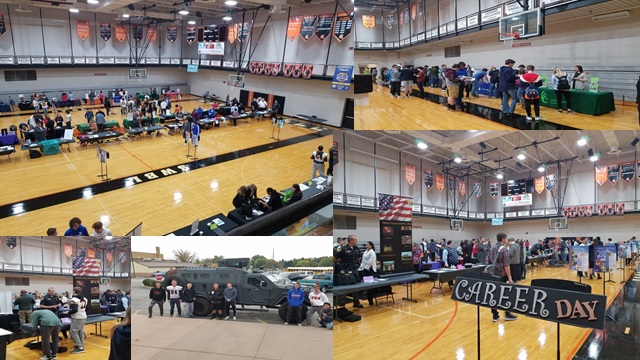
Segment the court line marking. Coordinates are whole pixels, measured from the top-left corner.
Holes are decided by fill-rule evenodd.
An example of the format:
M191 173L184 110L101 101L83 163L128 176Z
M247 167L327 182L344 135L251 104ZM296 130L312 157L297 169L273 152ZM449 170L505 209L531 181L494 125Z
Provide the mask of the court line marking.
M419 355L425 351L443 335L448 329L456 317L458 310L458 302L455 302L455 305L454 312L446 326L441 330L435 338L434 338L426 345L420 350L408 359L411 360L417 358Z

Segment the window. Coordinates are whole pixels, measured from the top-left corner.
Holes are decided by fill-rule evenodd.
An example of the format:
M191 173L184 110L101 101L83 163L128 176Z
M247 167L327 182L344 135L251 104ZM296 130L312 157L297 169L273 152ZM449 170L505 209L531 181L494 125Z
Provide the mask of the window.
M206 273L202 273L201 276L201 278L210 278L210 274Z
M29 286L29 278L25 277L6 277L5 280L5 285L8 286Z
M461 49L460 45L456 45L456 46L449 47L445 47L445 58L458 57L462 56L461 55Z
M5 81L9 82L10 81L37 81L36 70L4 70L5 77Z
M257 287L267 287L267 284L263 279L259 278L254 278L252 277L247 279L247 283L250 285Z
M354 216L348 216L334 215L334 229L351 230L356 230L357 225L356 222L356 217Z

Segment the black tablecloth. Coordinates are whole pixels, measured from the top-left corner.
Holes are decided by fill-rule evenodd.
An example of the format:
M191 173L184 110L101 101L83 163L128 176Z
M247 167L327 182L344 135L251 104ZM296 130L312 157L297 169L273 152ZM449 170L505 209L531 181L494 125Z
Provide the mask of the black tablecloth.
M107 132L100 132L96 134L86 135L82 135L78 137L78 141L79 140L81 144L84 143L88 143L95 142L112 138L116 138L124 134L118 131L109 131Z

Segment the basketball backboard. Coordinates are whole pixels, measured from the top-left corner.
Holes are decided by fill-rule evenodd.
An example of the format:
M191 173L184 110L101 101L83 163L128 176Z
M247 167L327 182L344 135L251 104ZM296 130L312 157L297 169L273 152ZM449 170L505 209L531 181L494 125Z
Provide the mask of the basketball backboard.
M524 11L504 16L499 19L499 40L504 42L505 38L504 34L516 33L519 34L519 39L541 36L544 34L544 15L540 8Z

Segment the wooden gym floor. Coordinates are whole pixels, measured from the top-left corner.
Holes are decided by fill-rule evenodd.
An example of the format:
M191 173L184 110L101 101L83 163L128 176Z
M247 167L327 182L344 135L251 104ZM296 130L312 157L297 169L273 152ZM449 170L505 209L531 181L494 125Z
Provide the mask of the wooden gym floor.
M488 111L480 111L483 117L460 111L448 111L446 107L417 97L394 99L389 96L389 88L383 86L378 92L374 84L374 91L369 94L369 106L355 106L355 129L360 130L377 130L382 129L411 130L496 130L513 129L514 124L507 125L494 114L493 121L484 118L492 115L484 115ZM554 109L541 106L541 116L544 120L562 126L571 128L595 130L635 130L640 129L637 106L633 104L623 106L617 102L616 111L599 116L593 116L579 113L569 114L565 112L561 114ZM484 110L495 109L500 110L500 100L481 96L477 98L462 101L481 106ZM425 87L425 93L446 96L439 88ZM525 110L517 105L515 113L526 116ZM538 130L532 127L536 123L531 123L526 128ZM413 89L418 90L415 85Z
M432 360L465 359L477 359L477 306L452 301L448 285L444 283L445 295L436 290L429 294L433 282L422 282L413 285L413 297L418 303L400 300L406 295L406 287L394 285L395 304L382 298L377 299L380 306L369 305L366 299L361 301L365 308L353 309L351 304L347 304L347 309L362 316L361 322L334 322L334 360L364 359L370 356L375 349L375 357L382 359L428 359ZM500 311L501 320L493 324L490 308L480 307L481 333L481 359L517 359L521 360L556 359L556 324L519 315L516 321L504 321L504 312ZM590 333L590 329L561 325L561 359L571 360ZM575 271L569 271L567 267L537 267L532 271L527 271L526 278L520 284L530 285L531 279L552 278L579 281ZM615 299L622 286L623 270L616 270L610 278L616 283L606 283L607 307ZM582 282L592 285L592 293L603 294L603 281L583 279ZM626 271L626 277L632 276L633 271Z
M143 235L162 235L186 226L198 218L205 218L221 212L225 214L233 208L231 201L240 185L256 183L260 197L264 195L267 187L282 189L290 187L292 183L308 180L311 175L310 153L322 144L327 150L332 144L332 136L328 132L287 124L280 131L280 141L287 140L291 143L281 147L271 138L272 128L270 119L238 121L238 127L226 126L202 131L198 155L199 159L214 158L225 153L228 160L187 172L148 182L115 189L96 195L89 193L83 197L71 199L63 197L65 190L87 188L100 183L100 165L96 157L96 144L84 147L73 143L69 153L64 145L59 154L30 159L26 151L16 150L9 163L5 155L0 160L0 167L5 179L11 180L0 194L0 226L4 234L45 235L48 227L56 227L60 235L67 229L69 219L77 215L89 230L92 223L100 220L116 235L123 235L143 221ZM169 135L165 129L160 137L155 135L100 144L111 155L108 161L109 175L112 179L124 178L189 162L181 134ZM49 203L41 204L40 209L13 215L10 210L22 201L41 198ZM0 117L0 128L26 121L30 115L22 114L17 116ZM76 108L72 115L74 124L84 121L84 112ZM182 101L185 110L192 110L203 102ZM119 114L106 117L122 122L123 117Z
M94 335L89 335L95 331L93 324L85 326L85 331L86 337L84 343L86 352L79 355L73 355L70 353L74 346L74 343L69 333L67 340L60 334L62 339L58 345L68 347L67 352L57 354L57 359L65 359L80 358L84 360L103 360L108 359L110 351L111 341L110 331L113 326L117 324L116 320L111 321L102 322L102 333L109 338L105 338ZM39 359L43 354L41 349L37 350L31 350L23 346L28 342L37 338L31 337L15 341L7 346L7 360L30 359Z

